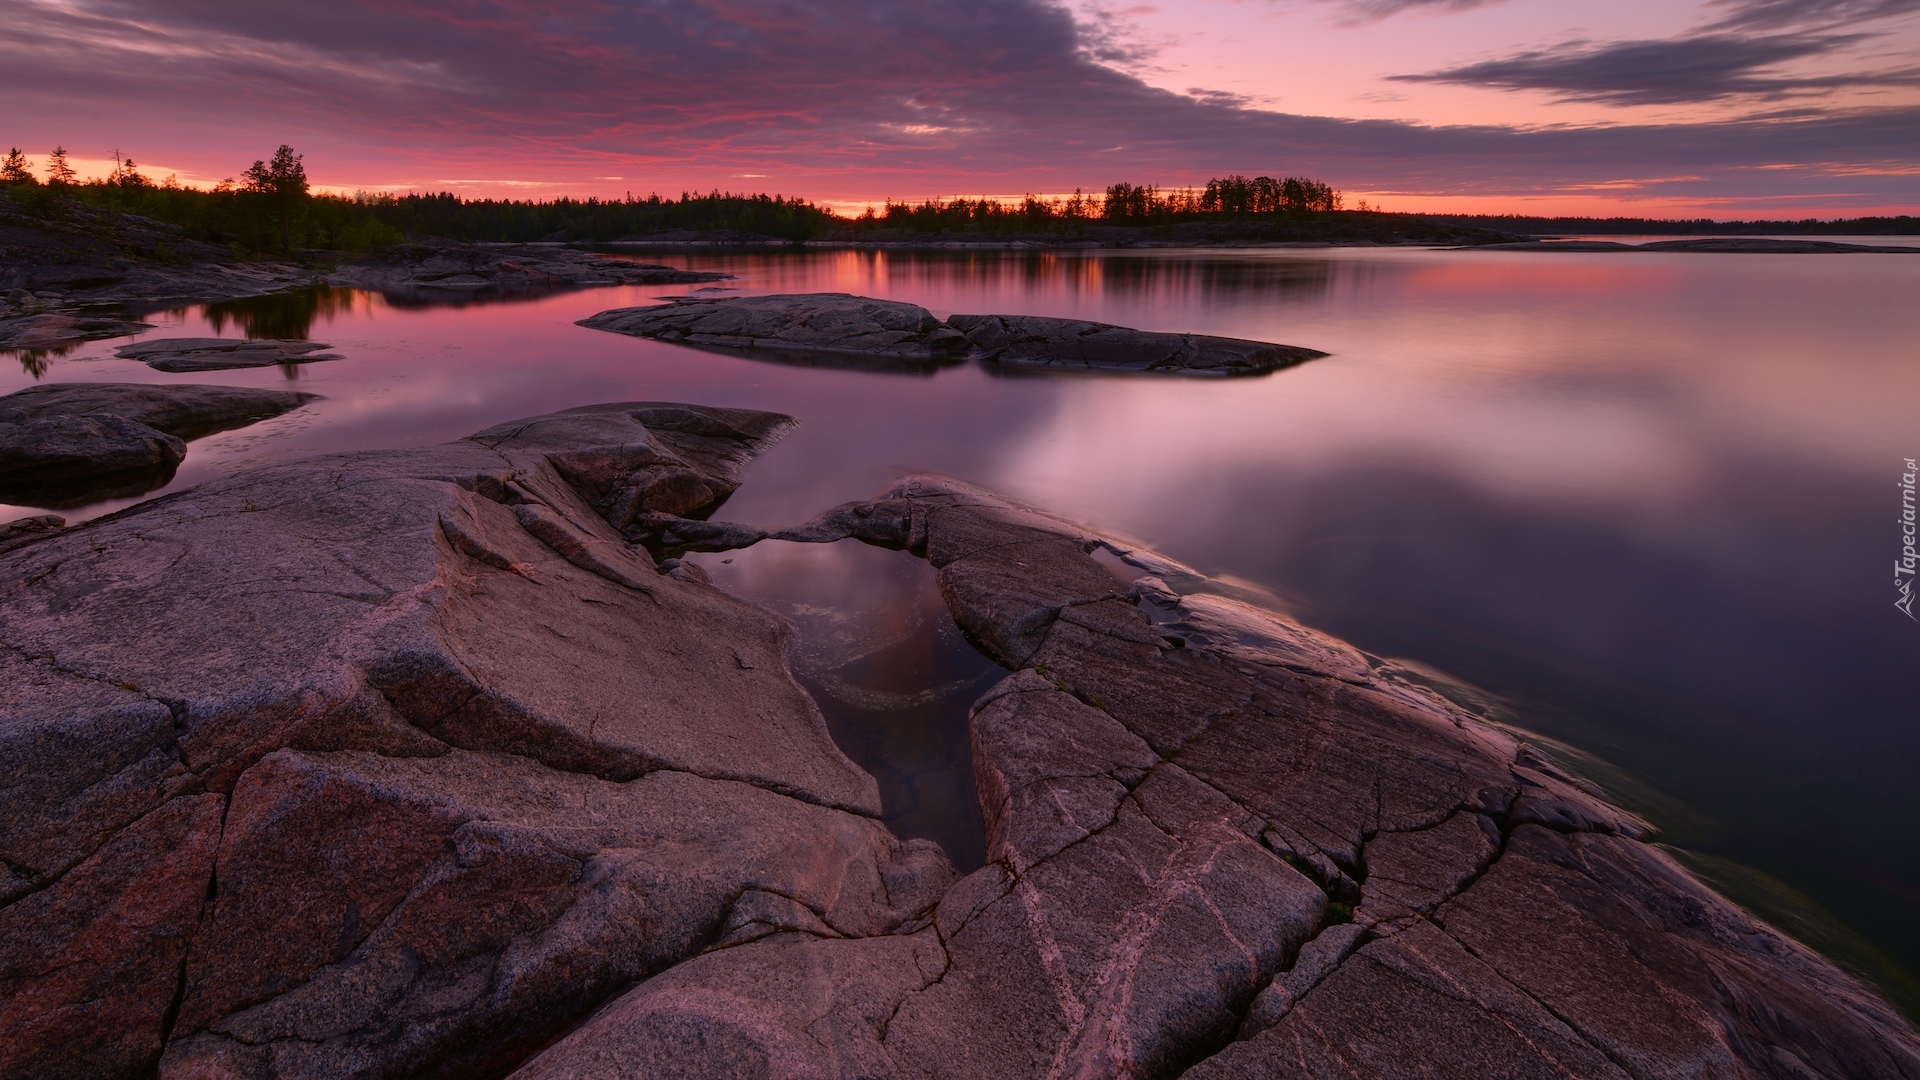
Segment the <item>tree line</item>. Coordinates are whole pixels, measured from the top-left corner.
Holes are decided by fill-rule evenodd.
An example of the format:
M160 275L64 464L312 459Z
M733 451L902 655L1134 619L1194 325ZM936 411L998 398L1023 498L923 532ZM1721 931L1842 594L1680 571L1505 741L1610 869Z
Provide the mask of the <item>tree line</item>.
M1202 188L1162 188L1149 184L1117 183L1098 194L1012 200L954 198L917 203L891 202L849 219L802 199L763 194L682 192L679 197L528 200L465 199L448 193L335 195L312 192L300 153L283 144L267 159L257 160L238 176L205 189L150 178L130 159L114 154L115 167L107 177L79 181L62 147L48 155L37 177L27 157L14 147L0 163L0 183L14 201L50 211L67 199L180 225L191 239L227 246L237 253L282 253L297 249L360 250L397 243L408 236L432 236L471 242L602 241L671 233L756 235L802 242L815 236L905 232L1078 233L1091 224L1146 226L1208 220L1285 219L1340 210L1343 197L1329 186L1311 179L1232 176L1211 180Z
M1210 180L1204 187L1161 188L1151 184L1116 183L1099 195L1076 190L1071 196L1044 198L1028 195L1018 201L960 198L909 203L889 200L848 223L855 232L883 229L913 232L1056 233L1084 231L1086 225L1151 226L1193 221L1291 220L1343 210L1344 196L1327 184L1302 177L1275 178L1234 175Z

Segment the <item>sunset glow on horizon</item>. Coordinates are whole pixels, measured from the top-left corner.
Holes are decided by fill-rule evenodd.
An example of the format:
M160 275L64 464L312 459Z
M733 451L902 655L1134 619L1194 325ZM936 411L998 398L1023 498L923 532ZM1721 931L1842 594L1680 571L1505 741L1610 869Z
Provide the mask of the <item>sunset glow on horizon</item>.
M297 146L319 191L434 192L501 198L677 196L683 191L780 192L851 214L883 201L1096 191L1120 180L1179 188L1229 173L1312 176L1380 209L1443 212L1792 219L1920 212L1920 0L1628 0L1603 6L1574 0L1169 0L1156 4L987 0L910 3L616 0L564 7L512 0L312 6L215 0L3 0L10 123L0 142L21 147L37 167L60 144L83 176L104 174L118 150L154 179L210 187L285 142Z

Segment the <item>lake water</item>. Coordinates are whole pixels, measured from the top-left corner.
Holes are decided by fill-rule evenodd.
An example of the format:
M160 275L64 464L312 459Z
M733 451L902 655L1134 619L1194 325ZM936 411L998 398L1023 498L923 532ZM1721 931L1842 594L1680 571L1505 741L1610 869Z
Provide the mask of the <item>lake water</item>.
M938 313L1035 313L1309 345L1332 356L1257 380L995 376L973 364L915 375L804 368L705 353L582 329L573 320L688 288L614 288L459 308L398 308L366 293L287 298L151 316L161 336L311 333L347 358L303 367L169 376L113 357L105 342L0 372L0 393L40 381L202 382L307 388L326 398L289 416L196 442L172 486L315 452L437 443L510 418L602 401L649 399L766 408L798 416L800 430L758 461L721 518L786 526L919 469L954 475L1140 541L1199 569L1266 589L1286 612L1383 656L1408 658L1486 688L1513 722L1578 749L1582 766L1746 902L1875 976L1914 1008L1920 941L1920 625L1894 608L1903 462L1920 454L1920 256L1515 253L1407 249L732 253L684 249L644 258L736 274L740 292L839 291L918 302ZM903 828L963 849L978 832L964 778L964 706L993 673L957 641L917 560L874 549L772 545L699 559L720 585L787 612L803 629L798 668L854 756L879 774ZM65 514L80 518L128 504L123 500Z

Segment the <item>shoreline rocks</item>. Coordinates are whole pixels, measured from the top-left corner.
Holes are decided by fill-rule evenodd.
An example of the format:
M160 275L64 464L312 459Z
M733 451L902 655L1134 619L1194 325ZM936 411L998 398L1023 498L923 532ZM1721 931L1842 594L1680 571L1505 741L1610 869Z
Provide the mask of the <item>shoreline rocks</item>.
M319 395L307 392L191 384L159 385L124 383L57 383L34 385L0 398L0 424L21 422L56 415L113 414L183 439L190 440L277 416L319 399Z
M0 794L0 1070L61 1076L752 1075L859 1077L1483 1076L1916 1075L1920 1034L1870 990L1701 886L1651 845L1645 824L1585 791L1531 748L1342 642L1213 591L1203 574L950 479L920 476L758 540L867 543L924 557L958 626L1008 672L973 705L970 750L987 830L984 868L961 878L938 846L885 831L875 782L842 754L787 667L788 626L635 542L710 512L792 420L776 414L643 401L517 420L439 447L321 457L220 479L0 554L0 765L19 780Z
M1042 373L1069 371L1227 376L1260 375L1328 355L1313 349L1205 335L1146 332L1095 322L1033 316L957 315L943 321L917 305L832 293L711 298L669 296L667 305L611 309L577 322L580 326L802 366L828 366L927 373L972 358L999 371Z
M952 874L935 848L897 842L879 822L876 784L842 755L784 665L785 624L687 577L659 573L645 549L626 543L605 515L696 511L732 489L741 463L791 424L775 414L637 402L532 418L424 450L332 456L240 474L69 529L0 557L0 760L16 780L0 796L0 1074L182 1076L217 1064L240 1075L404 1075L459 1061L482 1073L523 1057L606 995L721 940L746 940L793 926L853 936L884 934L928 910Z
M373 290L401 303L439 304L511 296L540 295L572 289L619 284L673 284L727 280L733 275L596 257L591 253L556 245L489 245L442 242L409 242L375 254L348 258L325 278L330 286Z
M852 539L925 557L957 622L1012 673L973 707L974 769L988 825L988 865L948 889L933 918L945 961L935 976L904 941L889 955L799 935L708 955L667 979L643 983L526 1066L526 1076L620 1077L718 1045L742 1060L781 1062L781 1074L933 1076L1484 1076L1909 1075L1920 1062L1920 1035L1874 992L1703 887L1648 842L1645 824L1590 795L1528 746L1386 671L1386 663L1278 616L1205 591L1193 571L961 483L909 476L874 501L850 504L774 537L810 543ZM1091 557L1101 549L1143 571L1126 583ZM798 1017L784 988L800 979L815 1007ZM836 1034L830 1050L805 1038L819 1023Z
M186 450L186 440L246 425L301 407L318 394L212 386L153 386L138 384L82 383L36 385L0 398L0 502L62 509L145 492L169 483Z
M141 361L156 370L171 373L182 373L270 366L342 359L341 355L323 352L332 346L307 340L202 338L160 338L134 342L116 348L115 354L121 358Z
M53 313L47 313L0 320L0 348L28 351L55 349L86 341L130 335L154 328L152 324L113 318L92 318Z

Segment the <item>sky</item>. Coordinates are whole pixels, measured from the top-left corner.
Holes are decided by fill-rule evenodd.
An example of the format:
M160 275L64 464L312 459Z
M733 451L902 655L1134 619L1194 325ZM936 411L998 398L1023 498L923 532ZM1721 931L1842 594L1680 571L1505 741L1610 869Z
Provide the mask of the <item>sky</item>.
M714 190L780 192L851 210L879 200L1065 193L1123 181L1181 187L1226 174L1312 176L1380 209L1460 212L1794 218L1920 212L1920 0L933 0L328 0L0 0L0 144L20 146L37 167L57 143L85 173L103 171L117 150L154 178L210 185L289 142L325 191L441 191L492 197L623 196Z

